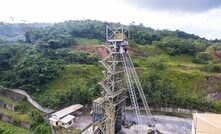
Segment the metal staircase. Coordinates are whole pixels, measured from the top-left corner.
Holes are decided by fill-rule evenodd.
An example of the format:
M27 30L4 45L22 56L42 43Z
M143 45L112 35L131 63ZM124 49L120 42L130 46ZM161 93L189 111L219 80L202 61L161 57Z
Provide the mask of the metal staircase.
M99 83L103 89L102 93L102 97L99 98L93 101L93 125L95 129L96 125L100 130L101 133L106 134L110 134L121 133L122 129L122 125L126 122L126 111L125 109L126 105L127 91L129 95L134 114L136 118L136 124L144 125L142 118L138 101L137 94L141 98L146 114L149 120L148 125L153 127L155 124L150 111L147 101L140 82L133 64L127 49L128 45L128 39L130 35L128 28L122 26L115 28L111 28L107 26L106 31L106 45L104 45L105 51L107 54L105 58L99 62L104 66L105 70L103 71L104 75L104 79Z

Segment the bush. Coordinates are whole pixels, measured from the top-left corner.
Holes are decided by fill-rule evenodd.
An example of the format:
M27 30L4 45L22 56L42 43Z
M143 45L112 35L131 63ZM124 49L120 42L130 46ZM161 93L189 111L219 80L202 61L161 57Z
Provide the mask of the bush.
M134 67L139 67L139 62L135 61L133 63Z
M206 48L206 44L200 41L195 41L191 39L181 39L169 37L167 37L162 40L157 42L154 42L154 46L155 45L164 50L169 54L171 55L184 54L190 55L194 55L198 52L204 51Z
M20 101L19 105L16 105L15 110L21 112L19 113L23 113L27 110L27 106L21 102Z
M209 63L207 62L213 59L213 58L210 54L205 52L200 52L202 53L199 53L194 57L192 62L199 64L204 64Z
M33 133L36 134L49 134L51 133L50 126L44 122L43 116L39 113L41 112L35 111L31 111L29 114L30 117L32 121L31 128L32 131L33 129Z
M204 71L213 72L220 73L221 71L221 65L213 64L210 64L206 65L203 69Z
M1 133L1 129L0 131L0 134L12 134L18 134L16 132L9 130L3 130L2 133Z
M206 51L209 51L207 52L212 51L221 51L221 45L219 44L215 44L213 45L212 45L208 47L207 47Z
M20 121L18 119L14 119L12 122L13 125L18 126L20 125Z
M73 44L75 44L74 40L70 33L69 33L66 31L58 31L61 29L57 29L52 27L47 27L49 28L41 29L33 29L25 33L26 42L29 43L35 44L37 47L37 45L41 45L41 47L49 48L54 49L60 48L67 47Z
M174 87L171 82L170 82L163 78L155 71L153 72L152 72L146 76L143 83L144 91L148 99L148 103L152 106L159 107L167 107L172 105L175 98L175 92Z
M33 133L36 134L51 134L51 130L50 126L45 123L43 123L39 125L34 128Z
M66 54L64 50L62 53L62 51L59 53L57 53L57 57L58 57L69 63L75 63L86 64L90 64L97 63L98 61L98 57L94 56L92 56L88 53L82 52L68 52L67 50Z
M43 84L55 78L58 74L60 69L60 65L59 62L50 60L51 59L44 58L42 55L34 53L35 54L28 54L25 56L23 58L19 63L10 70L4 72L4 76L2 79L2 81L6 81L5 86L23 88L23 89L27 88L29 89L28 91L32 92ZM1 79L1 75L0 77Z
M212 105L212 109L214 109L214 112L220 112L221 110L221 103L219 102L213 102Z
M159 70L165 70L166 69L166 65L162 62L159 60L150 60L152 61L148 62L148 66L154 69Z
M44 122L44 120L41 114L39 113L41 112L35 111L31 111L29 114L29 116L31 119L32 120L31 129L35 128L35 127Z
M0 134L3 134L4 130L0 128Z

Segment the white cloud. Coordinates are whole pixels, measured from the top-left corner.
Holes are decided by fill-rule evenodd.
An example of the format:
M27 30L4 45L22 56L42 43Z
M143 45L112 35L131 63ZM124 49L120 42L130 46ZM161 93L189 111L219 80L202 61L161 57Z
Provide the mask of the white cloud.
M140 9L132 5L125 0L61 0L0 0L0 21L6 21L11 22L10 17L15 18L14 22L19 22L22 20L26 20L29 22L60 22L65 20L82 19L95 19L105 21L120 22L124 24L128 24L134 21L136 22L136 24L142 23L146 26L152 27L156 29L169 29L174 30L179 29L187 32L196 34L202 37L213 38L221 38L221 27L218 26L221 22L221 9L216 9L198 13L192 13L181 11L167 11L147 9Z
M124 0L128 2L128 1L132 4L139 7L140 8L149 8L158 10L171 11L177 11L194 12L203 12L220 7L221 5L221 1L219 0Z

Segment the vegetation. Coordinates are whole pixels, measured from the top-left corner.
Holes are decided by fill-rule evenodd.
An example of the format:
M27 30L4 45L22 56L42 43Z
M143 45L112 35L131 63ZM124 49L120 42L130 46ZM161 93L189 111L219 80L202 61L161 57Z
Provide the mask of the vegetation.
M20 44L18 45L5 45L0 48L0 59L3 59L0 61L1 77L0 75L1 84L6 86L9 87L17 87L23 89L30 89L27 91L33 92L34 90L38 90L37 87L42 84L47 82L54 78L57 74L60 67L58 62L45 58L42 54L37 52L33 47L31 47L24 45Z
M99 56L96 52L96 46L105 42L105 29L106 25L110 25L117 26L121 24L117 23L112 23L97 21L87 20L85 21L68 21L51 25L47 25L47 27L31 27L23 33L23 39L13 42L7 39L14 36L1 34L0 46L0 84L9 87L14 87L23 89L29 92L33 98L45 106L53 108L59 108L70 104L77 103L87 104L100 95L100 88L96 83L102 79L102 66L98 64ZM130 50L136 67L150 105L154 107L178 107L194 109L205 111L221 112L221 105L220 100L207 100L207 94L213 91L220 91L220 84L217 80L213 89L209 91L207 87L211 86L208 77L215 79L219 79L221 70L220 64L221 54L220 40L209 40L177 30L176 31L162 30L155 30L151 28L145 27L141 24L137 25L133 24L129 25L131 31ZM47 133L47 127L40 123L39 127L35 126L39 133L43 132Z
M24 134L28 133L39 134L50 134L51 132L50 126L44 122L42 113L37 110L29 103L26 100L22 101L16 102L8 98L1 96L0 97L0 101L2 101L5 103L10 104L15 106L15 111L10 110L0 107L0 109L1 113L7 116L13 120L12 123L12 125L9 125L0 121L0 134L2 133L5 134ZM20 128L20 122L27 122L29 125L30 123L31 129L29 130ZM1 128L1 125L5 125L6 127ZM11 128L18 128L18 130L14 130Z
M0 102L3 102L8 104L11 105L17 106L17 103L10 99L6 97L2 96L0 96Z
M209 63L209 61L213 60L213 58L211 54L204 52L200 52L202 53L197 53L193 60L194 63L201 64L205 64Z
M162 53L156 56L155 54L141 59L135 55L134 60L139 66L137 68L143 87L144 91L147 96L148 101L151 107L179 107L192 109L196 109L204 111L219 111L220 107L216 103L218 102L212 102L206 99L207 94L207 90L206 79L207 75L211 75L201 70L201 65L196 64L192 63L191 57L186 55L172 56L165 55L165 53L161 52ZM153 47L151 45L149 51L152 51ZM144 52L149 49L143 49ZM216 106L216 108L213 107Z
M42 113L40 113L37 111L31 111L29 114L30 117L32 121L31 127L31 131L32 130L34 134L51 134L51 129L49 125L45 123L43 118L41 114Z
M32 133L28 130L23 128L17 127L11 124L3 122L4 121L0 121L0 134L28 134Z
M206 71L211 72L215 72L220 73L221 71L221 65L213 64L209 64L205 66L204 69Z
M3 103L9 104L15 106L15 111L10 110L0 107L1 111L1 112L10 117L11 117L16 120L20 121L31 122L29 115L26 113L28 113L35 110L35 108L29 103L25 100L23 101L18 101L16 102L10 99L0 95L0 101L5 102Z
M203 40L184 39L177 38L171 37L166 37L162 39L162 40L158 42L154 42L154 46L155 45L164 50L169 54L171 55L184 54L190 55L194 55L199 52L205 51L207 45L205 41Z
M80 103L84 104L89 103L97 96L100 94L98 82L102 77L101 70L101 68L96 65L88 65L72 64L70 65L66 65L60 74L58 78L52 81L45 85L46 91L33 94L33 97L39 102L45 106L53 108L58 107L62 107L73 104L74 103Z

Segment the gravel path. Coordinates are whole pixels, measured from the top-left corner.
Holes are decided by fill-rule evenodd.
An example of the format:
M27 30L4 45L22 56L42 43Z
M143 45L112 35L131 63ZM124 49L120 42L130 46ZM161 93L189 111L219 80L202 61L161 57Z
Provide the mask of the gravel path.
M73 126L74 128L82 130L86 127L92 123L92 117L89 115L83 115L85 116L81 116L78 120L77 118L76 121Z
M153 117L156 123L156 128L165 134L189 134L191 132L192 122L192 118L183 118L171 116L159 115L153 115ZM139 134L143 133L142 128L142 126L132 126L131 129L124 129L124 132L127 134ZM134 121L134 117L132 113L127 113L126 118L128 119L126 120ZM145 124L146 121L146 123L148 122L148 118L144 116L143 117L142 119Z
M190 134L191 130L191 125L192 119L190 118L183 118L171 116L159 115L153 115L154 119L156 123L156 128L165 134ZM126 134L144 134L148 131L147 130L146 126L134 125L129 128L130 129L124 128L123 127L123 132ZM82 129L85 127L89 125L92 121L92 117L88 115L80 117L80 119L77 119L76 123L74 125L75 128L83 130ZM127 120L134 121L135 119L132 113L127 113L126 116ZM147 122L148 121L147 117L143 116L143 122Z
M168 116L158 115L154 115L154 119L156 120L156 127L157 129L165 131L165 133L167 132L169 134L189 134L191 131L192 123L192 119L190 118L183 118Z

